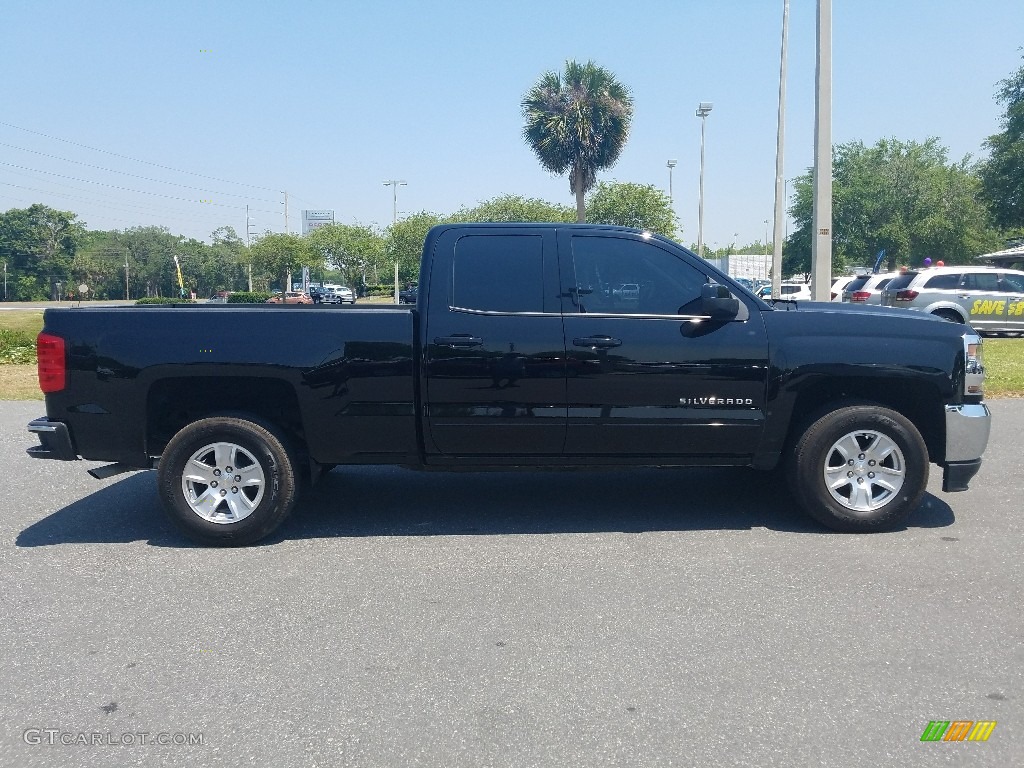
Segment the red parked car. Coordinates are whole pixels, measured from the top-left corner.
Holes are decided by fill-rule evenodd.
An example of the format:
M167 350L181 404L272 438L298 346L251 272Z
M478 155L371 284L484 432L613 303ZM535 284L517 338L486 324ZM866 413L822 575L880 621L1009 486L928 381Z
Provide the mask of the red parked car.
M312 298L306 293L288 291L283 296L279 294L267 300L265 303L280 304L313 304Z

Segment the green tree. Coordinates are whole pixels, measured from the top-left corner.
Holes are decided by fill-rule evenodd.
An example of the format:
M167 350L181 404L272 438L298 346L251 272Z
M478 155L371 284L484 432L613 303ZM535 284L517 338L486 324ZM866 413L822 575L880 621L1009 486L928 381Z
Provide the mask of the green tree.
M207 261L203 274L205 281L204 289L199 295L207 295L217 290L225 290L248 289L248 276L250 259L246 245L231 226L223 226L214 230L210 236L211 244L207 249Z
M1006 107L1000 122L1003 131L988 138L985 144L991 154L981 166L981 174L985 196L996 224L1008 228L1024 228L1024 65L1006 80L1002 80L995 99Z
M833 270L837 273L844 262L854 265L871 265L877 252L885 248L890 269L899 264L917 264L927 257L952 263L965 263L977 255L999 245L1000 239L981 200L980 178L971 170L968 158L954 164L948 161L946 149L934 137L923 142L884 139L869 147L855 141L833 148ZM789 264L806 264L809 271L812 221L812 180L810 171L795 181L794 201L790 211L798 227L789 238Z
M463 208L451 217L457 222L496 222L567 223L575 220L575 213L570 207L551 203L535 198L525 198L521 196L508 194L496 197L480 203L472 209Z
M289 276L300 271L303 266L318 268L322 267L322 258L311 248L307 239L291 233L286 234L267 232L251 247L254 269L265 279L275 278L282 287L282 291L290 290Z
M381 280L389 282L393 277L394 263L399 264L399 279L401 283L418 280L420 260L427 233L431 227L452 220L426 211L398 220L385 232L384 261L387 267L386 274L380 274Z
M586 220L585 195L595 184L597 171L612 167L618 159L628 137L633 111L633 100L629 89L618 81L612 73L590 61L582 65L574 61L567 61L563 73L551 71L545 73L523 98L521 104L524 121L523 136L546 169L560 175L568 171L570 188L576 199L577 222Z
M677 237L677 221L668 196L661 190L652 185L614 182L599 182L587 201L586 212L587 220L594 223L611 224L647 230L673 238Z
M28 300L49 298L56 283L67 284L72 275L71 269L75 254L86 233L85 227L72 212L57 210L41 204L34 204L25 209L12 209L0 215L0 255L7 263L9 278L9 297L15 299Z
M343 284L365 286L368 272L374 278L378 277L384 254L384 240L375 230L368 226L360 225L348 225L335 223L313 230L307 237L310 247L318 254L325 265L337 271Z

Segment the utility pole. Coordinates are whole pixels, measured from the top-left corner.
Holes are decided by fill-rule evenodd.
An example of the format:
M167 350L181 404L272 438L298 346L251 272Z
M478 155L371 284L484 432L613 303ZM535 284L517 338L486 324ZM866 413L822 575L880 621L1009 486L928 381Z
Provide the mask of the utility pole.
M252 267L251 254L249 250L251 247L250 235L251 229L249 213L249 205L246 205L246 240L248 263L248 289L249 293L253 293L252 272Z
M832 256L832 169L831 125L832 77L831 44L832 0L818 0L817 13L817 49L815 127L815 145L811 287L814 301L829 301L830 293Z
M696 112L696 116L701 118L700 172L699 181L699 200L698 223L697 255L704 259L703 249L704 247L703 240L704 187L705 149L705 131L706 117L712 110L713 104L709 102L700 102Z
M286 235L289 231L289 214L288 199L288 195L287 191L283 191L284 199L284 211L285 231Z
M670 206L674 204L673 191L673 170L677 164L677 160L673 159L669 159L667 162L667 166L669 171L669 186Z
M8 294L7 271L7 262L6 259L3 263L4 269L4 301L6 302L8 299Z
M780 62L779 94L777 136L775 194L773 249L771 276L772 296L779 297L781 290L782 256L783 239L782 234L784 215L784 205L788 183L784 178L784 146L785 124L786 79L788 36L789 0L784 0Z
M128 261L129 251L126 247L125 252L125 301L130 300L129 293L129 268Z
M403 180L397 180L393 179L382 182L384 186L391 186L393 191L393 227L397 222L397 191L399 186L406 186L407 182ZM394 277L394 304L400 303L399 290L399 264L396 258Z

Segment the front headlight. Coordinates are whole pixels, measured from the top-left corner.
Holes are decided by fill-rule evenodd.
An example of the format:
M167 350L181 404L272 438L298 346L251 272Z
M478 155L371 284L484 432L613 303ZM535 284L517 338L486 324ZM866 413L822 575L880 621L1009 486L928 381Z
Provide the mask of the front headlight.
M963 339L964 343L965 359L964 395L971 397L982 397L984 387L983 342L981 337L975 334L964 334Z

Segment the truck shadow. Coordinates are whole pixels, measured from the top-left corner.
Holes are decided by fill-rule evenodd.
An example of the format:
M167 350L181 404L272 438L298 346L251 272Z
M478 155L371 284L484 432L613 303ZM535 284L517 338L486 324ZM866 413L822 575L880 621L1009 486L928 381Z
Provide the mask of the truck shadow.
M394 467L342 467L326 475L299 503L293 515L264 545L295 539L349 537L533 534L767 529L789 533L833 534L800 512L779 475L738 468L639 469L573 472L417 472ZM126 543L143 540L154 546L177 547L195 546L166 519L156 494L155 472L142 472L113 483L31 525L20 533L15 544L23 548L68 543ZM908 522L907 528L941 528L956 521L951 507L935 496L928 493Z

